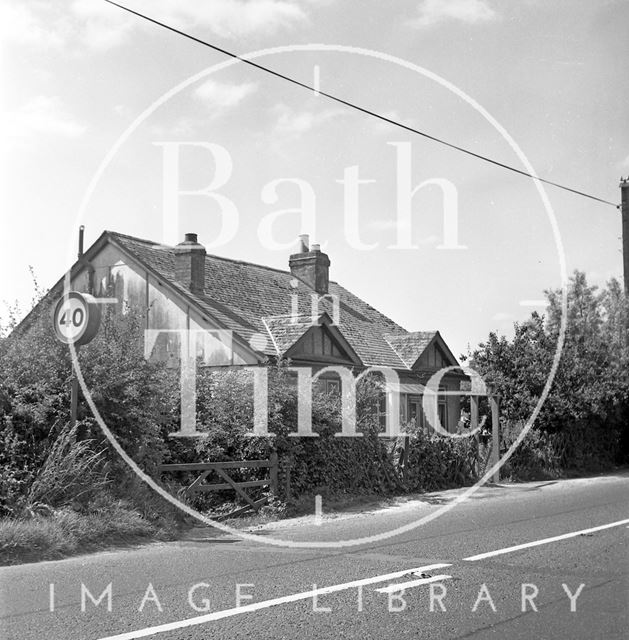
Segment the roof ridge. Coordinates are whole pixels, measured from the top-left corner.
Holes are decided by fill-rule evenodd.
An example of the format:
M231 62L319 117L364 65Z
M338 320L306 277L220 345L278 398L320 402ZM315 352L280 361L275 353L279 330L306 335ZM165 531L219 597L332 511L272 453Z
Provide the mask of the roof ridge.
M207 254L206 257L221 260L228 262L250 266L256 267L267 270L281 273L287 275L292 275L290 270L282 269L261 264L238 259L230 258L213 254ZM329 282L338 285L338 282L333 280L329 280Z
M206 257L221 260L228 262L250 266L256 267L267 270L282 273L287 275L291 275L290 271L264 265L243 260L242 260L220 256L213 254L207 254Z
M411 337L418 334L435 334L439 333L439 330L418 330L416 331L407 331L404 333L388 333L383 335L387 340L390 338L398 338Z
M244 260L231 258L210 253L206 253L206 258L210 258L243 265L256 267L267 270L277 272L288 275L292 273L288 270L248 261ZM106 234L119 237L126 239L151 245L155 248L161 248L174 250L174 246L125 234L118 232L109 230L105 230ZM330 280L329 282L338 285L338 282L334 280Z
M155 241L137 237L115 231L109 230L105 230L103 233L112 236L119 237L143 243L148 244L159 247L168 248L174 248L169 245L167 245Z

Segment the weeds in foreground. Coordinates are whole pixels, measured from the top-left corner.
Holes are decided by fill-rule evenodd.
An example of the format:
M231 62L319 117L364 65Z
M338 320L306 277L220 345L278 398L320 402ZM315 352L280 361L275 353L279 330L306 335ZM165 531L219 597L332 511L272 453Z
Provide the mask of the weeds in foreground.
M134 543L150 539L170 539L174 537L174 529L147 520L135 509L125 501L111 498L102 498L97 508L84 513L77 512L68 507L59 508L48 515L36 514L30 519L0 519L0 565L4 565L62 558L74 554L107 547Z
M30 488L26 505L47 505L54 508L74 504L82 504L106 491L110 484L104 449L95 450L93 440L77 440L77 426L63 430L56 439L43 466Z

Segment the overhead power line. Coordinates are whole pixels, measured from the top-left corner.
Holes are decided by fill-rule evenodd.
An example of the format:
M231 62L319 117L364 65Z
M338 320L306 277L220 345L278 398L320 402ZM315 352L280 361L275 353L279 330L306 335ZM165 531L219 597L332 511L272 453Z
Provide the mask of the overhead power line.
M620 205L607 200L538 176L452 143L385 116L366 108L326 92L286 75L203 40L176 28L110 0L104 1L143 19L225 55L266 73L323 96L333 101L373 117L407 131L423 137L470 156L520 175L537 180L543 183L592 200L618 208Z

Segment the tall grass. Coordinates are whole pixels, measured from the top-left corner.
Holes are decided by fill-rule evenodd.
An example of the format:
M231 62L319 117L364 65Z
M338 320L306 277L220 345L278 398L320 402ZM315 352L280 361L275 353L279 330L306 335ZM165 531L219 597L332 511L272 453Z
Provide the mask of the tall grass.
M77 426L70 428L65 428L57 437L42 468L30 488L27 501L27 505L47 505L51 507L58 507L70 504L84 504L91 499L106 491L110 483L105 456L107 452L103 449L95 450L93 440L77 440Z
M150 538L167 539L172 538L172 531L150 522L124 501L110 499L106 500L102 499L98 510L85 513L79 513L66 506L45 516L37 514L29 519L0 519L0 565L56 559L81 552L101 549L105 547L136 542Z
M106 449L97 448L93 440L77 440L77 429L66 427L56 438L44 463L32 485L17 518L0 518L0 565L61 558L73 554L150 539L172 539L178 525L173 510L145 488L130 480L125 483L120 480L114 487L110 475ZM122 483L129 498L121 499L115 496L121 489Z

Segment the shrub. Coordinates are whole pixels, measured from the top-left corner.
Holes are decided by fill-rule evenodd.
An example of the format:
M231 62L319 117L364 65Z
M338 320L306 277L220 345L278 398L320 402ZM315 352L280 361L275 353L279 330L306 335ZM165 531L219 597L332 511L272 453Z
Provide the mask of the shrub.
M190 440L173 438L165 459L170 462L214 461L265 458L274 450L279 454L279 496L286 501L299 502L305 496L321 495L326 499L351 494L371 494L388 495L401 492L440 489L472 483L475 479L475 443L464 439L456 440L428 435L415 429L409 439L405 468L400 467L400 452L405 439L382 438L375 408L380 398L381 384L376 376L363 379L357 386L357 429L362 436L354 438L334 437L342 428L339 396L313 392L312 407L312 425L317 438L295 438L288 435L297 430L297 406L296 387L291 382L284 363L269 369L269 430L273 435L266 437L250 437L253 418L253 391L251 374L243 371L208 372L201 374L198 386L198 429L205 437ZM187 497L195 507L221 512L226 498L234 499L226 493L207 493ZM245 469L229 473L238 481L257 479L268 473L266 469ZM179 484L189 484L196 474L179 473L174 476Z
M555 444L556 438L549 434L535 429L530 429L512 455L501 470L501 475L513 480L523 481L538 480L558 477L561 473L561 467Z
M609 469L615 465L629 463L629 333L627 329L628 302L618 282L612 279L602 291L588 284L584 274L575 270L568 287L565 341L560 362L550 391L533 428L539 435L529 435L511 461L510 468L515 477L527 477L532 474L570 473ZM493 333L470 355L472 367L494 384L501 399L502 418L510 421L527 420L540 397L550 371L558 340L561 314L561 297L559 291L546 291L549 305L546 317L533 313L527 321L514 324L514 336L511 340Z
M84 400L79 401L80 437L71 436L61 427L69 423L71 364L69 349L55 340L50 322L50 304L44 300L30 315L28 321L6 338L0 339L0 514L17 514L29 502L67 503L72 493L77 491L87 500L88 481L81 485L81 473L76 473L70 481L72 463L81 465L84 470L93 468L92 481L106 467L109 478L118 487L124 484L128 469L107 443ZM176 374L159 363L147 362L144 357L143 344L144 316L140 311L128 308L124 314L110 310L105 313L98 336L78 353L81 370L92 397L105 421L127 453L145 470L153 473L162 456L164 445L163 415L176 411ZM67 480L71 485L64 490L62 486Z
M110 481L106 459L106 452L105 448L94 449L94 440L85 440L77 441L77 431L81 426L65 427L56 438L44 463L28 492L28 504L42 503L55 508L72 504L85 505L97 495L107 490Z
M87 551L107 545L127 544L153 537L170 538L170 531L159 527L143 518L139 512L131 507L127 502L103 497L97 510L92 509L85 513L79 513L68 507L63 507L46 516L37 515L29 519L0 519L0 564L11 564L28 561L35 561L60 558L78 552Z
M429 434L419 429L411 429L410 444L405 467L405 486L407 491L432 491L473 484L477 478L476 466L478 451L476 443L473 438L452 439L435 434Z

